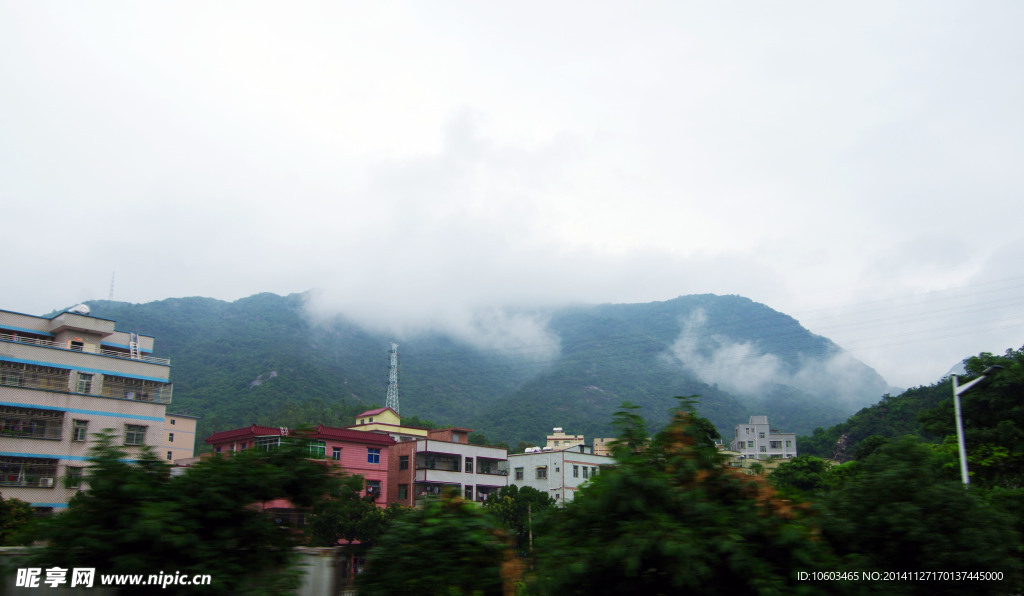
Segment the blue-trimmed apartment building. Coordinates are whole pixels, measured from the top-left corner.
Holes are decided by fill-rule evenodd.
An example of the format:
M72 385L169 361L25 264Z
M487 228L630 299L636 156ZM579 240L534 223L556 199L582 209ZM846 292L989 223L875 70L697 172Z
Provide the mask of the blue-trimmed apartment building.
M79 486L95 433L109 428L128 449L150 444L159 454L166 445L165 408L171 401L170 360L152 357L153 337L114 330L114 321L90 316L86 307L79 307L48 318L0 310L0 493L5 498L17 498L42 509L63 509Z

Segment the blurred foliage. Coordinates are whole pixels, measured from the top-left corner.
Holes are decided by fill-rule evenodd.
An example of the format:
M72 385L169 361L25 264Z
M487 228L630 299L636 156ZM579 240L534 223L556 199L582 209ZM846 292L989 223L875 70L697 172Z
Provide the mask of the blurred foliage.
M823 535L843 558L845 568L851 571L896 569L918 571L990 571L1003 573L1004 581L971 582L971 594L1003 594L1019 592L1021 588L1021 537L1015 529L1021 523L999 506L994 506L984 493L967 490L959 481L946 478L941 472L943 457L913 437L904 437L884 445L860 462L858 472L847 480L841 490L833 491L825 502L828 513L823 522ZM963 582L869 582L859 586L866 591L879 591L889 594L959 594L965 591ZM1002 495L1011 506L1020 505L1019 495Z
M311 546L336 546L342 540L349 544L358 543L359 551L369 550L379 539L389 522L403 513L405 508L395 502L383 509L378 507L371 496L359 495L363 488L364 480L359 474L342 478L335 493L317 503L307 521L304 531Z
M30 532L34 518L33 508L27 502L14 498L5 499L0 493L0 546L12 546L28 544L31 540Z
M817 537L804 508L779 498L763 479L726 467L715 448L708 444L704 426L692 412L680 407L670 425L650 440L644 420L629 406L615 415L619 438L613 446L618 465L594 478L557 517L538 545L536 589L543 594L645 593L656 594L786 594L819 593L821 586L797 580L794 570L829 569L833 563L826 545Z
M359 593L366 596L400 594L413 594L455 596L462 595L498 595L503 593L503 585L515 583L521 573L519 563L512 550L511 541L492 516L485 515L479 507L464 500L454 493L446 493L439 498L427 500L423 506L398 517L390 524L376 547L370 551L365 570L357 579Z
M530 535L534 527L540 525L547 514L552 513L558 503L553 497L532 487L510 484L489 495L483 504L484 511L498 519L509 534L515 537L517 553L525 554L529 549Z
M117 438L111 431L99 432L85 476L89 488L73 496L67 511L46 519L38 535L48 545L39 554L38 566L91 567L102 573L170 573L185 570L193 574L210 574L214 584L190 590L181 586L169 586L160 593L245 594L283 594L296 587L299 577L294 568L292 547L303 542L299 531L277 524L261 510L260 502L287 498L297 507L310 507L324 495L335 493L337 479L325 464L305 459L300 441L271 451L250 450L227 457L206 458L183 474L170 477L169 468L147 449L137 456L116 444Z

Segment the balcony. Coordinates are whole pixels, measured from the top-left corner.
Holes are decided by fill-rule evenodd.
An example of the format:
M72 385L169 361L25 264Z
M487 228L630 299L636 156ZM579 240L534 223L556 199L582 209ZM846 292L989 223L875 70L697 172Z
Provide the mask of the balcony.
M63 420L64 416L63 412L6 406L0 406L0 437L7 437L33 439L60 440L62 435Z
M74 345L69 342L58 342L22 335L6 333L0 333L0 341L4 341L64 350L95 354L122 359L135 360L149 363L170 366L170 358L159 358L142 355L134 359L129 352L105 349L101 347L92 345Z
M461 472L461 456L448 454L439 454L427 453L416 455L416 470L434 470L454 472Z
M57 466L56 460L51 459L8 457L1 457L0 462L0 486L51 488L55 485Z
M509 472L509 465L507 460L501 460L482 458L477 458L477 474L495 475L508 476Z
M0 361L0 386L4 386L82 394L163 404L170 404L172 399L173 384L109 375L76 375L76 386L71 386L71 370ZM100 383L99 392L94 390L96 383Z

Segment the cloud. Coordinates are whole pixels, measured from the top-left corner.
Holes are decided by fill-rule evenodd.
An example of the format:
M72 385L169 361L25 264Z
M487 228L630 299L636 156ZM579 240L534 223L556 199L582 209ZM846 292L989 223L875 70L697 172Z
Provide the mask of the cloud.
M735 342L726 336L710 332L707 314L703 309L696 309L683 321L680 335L670 348L670 358L681 364L705 383L715 385L732 394L758 400L775 391L778 386L786 386L811 395L831 395L834 401L853 408L876 402L885 390L885 386L874 382L867 367L848 353L837 350L821 358L801 355L795 364L788 363L775 354L767 353L754 342Z

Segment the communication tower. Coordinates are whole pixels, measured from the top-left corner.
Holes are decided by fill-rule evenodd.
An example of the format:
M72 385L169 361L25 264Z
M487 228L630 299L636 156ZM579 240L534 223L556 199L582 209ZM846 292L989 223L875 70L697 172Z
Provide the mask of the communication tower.
M399 414L398 377L398 345L391 342L390 359L389 382L385 406L390 408Z

